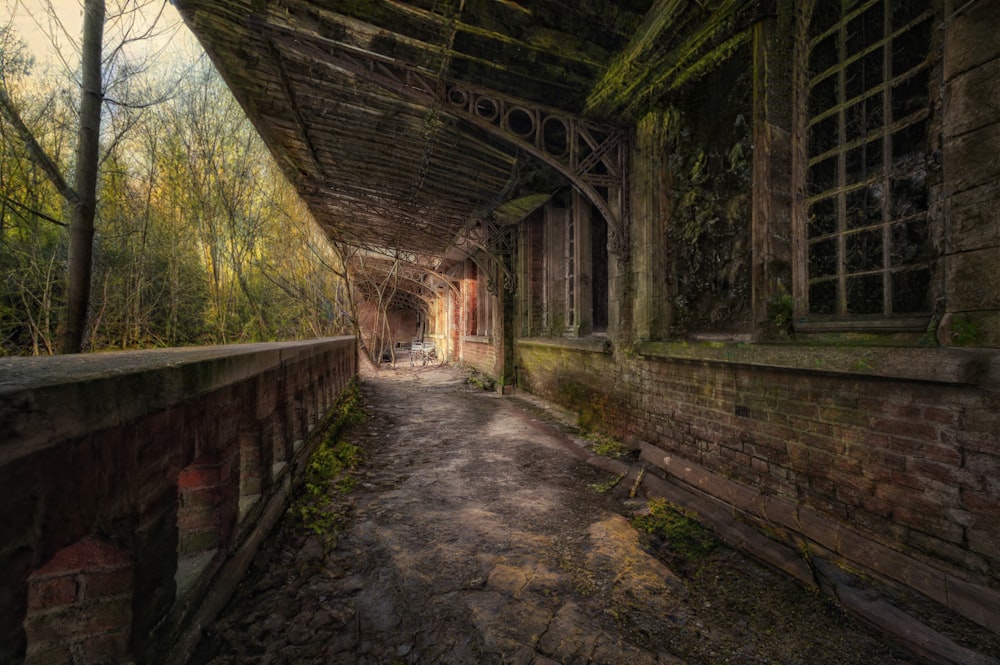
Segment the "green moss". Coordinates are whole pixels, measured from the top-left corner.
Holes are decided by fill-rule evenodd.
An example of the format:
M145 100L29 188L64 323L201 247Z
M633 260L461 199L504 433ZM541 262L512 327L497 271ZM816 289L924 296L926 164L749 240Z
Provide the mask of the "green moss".
M470 368L469 373L466 379L466 383L481 390L491 392L497 389L498 382L495 378L491 376Z
M614 117L637 118L661 100L711 72L727 61L750 41L750 31L740 27L746 24L740 19L741 3L734 0L723 0L711 14L707 15L695 3L674 0L660 3L658 11L651 11L633 36L631 41L608 68L587 99L586 112L593 117L604 118Z
M645 512L633 516L631 523L638 530L658 541L665 553L676 562L691 564L695 563L718 548L720 543L694 514L662 498L656 498L649 501Z
M793 330L793 300L791 295L786 292L771 299L767 304L768 326L763 335L764 339L775 340L784 340L791 337Z
M627 476L627 472L622 472L602 483L591 484L587 487L593 491L600 494L605 494L611 491Z
M595 454L616 459L623 457L623 447L620 442L612 438L597 434L593 434L588 437L593 442L589 447Z
M957 317L951 321L951 333L953 343L957 346L974 346L981 343L983 336L983 328L979 323L968 318L962 317Z
M345 516L343 510L331 504L330 493L334 491L344 494L353 490L357 482L354 473L363 460L364 454L361 448L340 438L345 427L362 421L365 417L359 384L356 378L345 390L332 413L332 421L323 439L310 458L306 467L304 481L290 510L302 527L319 535L333 536Z
M560 384L557 399L560 403L578 414L578 426L587 433L599 429L607 420L608 397L604 394L594 390L583 384L571 380Z

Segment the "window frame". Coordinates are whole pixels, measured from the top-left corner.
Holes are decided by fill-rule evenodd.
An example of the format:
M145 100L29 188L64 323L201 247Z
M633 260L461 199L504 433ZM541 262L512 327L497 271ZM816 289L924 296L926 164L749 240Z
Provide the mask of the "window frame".
M810 23L811 11L801 11L796 28L794 115L796 125L793 175L795 190L802 193L793 202L793 299L795 328L800 331L923 331L932 317L934 282L939 265L931 251L919 262L894 263L892 232L898 227L922 219L926 248L931 248L934 222L931 186L926 184L927 207L909 216L895 216L890 208L894 175L898 175L892 152L893 139L902 131L923 124L927 139L924 155L931 153L936 120L934 112L934 76L940 76L939 48L929 42L922 61L901 72L893 72L893 41L940 17L940 1L929 0L929 7L899 25L891 24L893 8L891 0L859 0L832 25L813 36ZM929 275L923 311L894 313L894 277L922 271ZM848 305L849 290L848 279L878 276L883 284L880 311L873 313L850 313ZM922 76L927 76L927 104L892 118L894 89ZM881 37L866 40L850 53L847 47L849 25L877 6L881 6ZM850 269L847 242L879 233L881 258L876 265ZM879 82L848 95L847 72L875 54L881 54ZM870 195L871 189L882 193L875 222L852 223L847 204L849 195ZM882 117L873 130L869 125L849 141L847 135L848 112L878 99ZM836 242L834 274L810 274L810 248L825 242ZM878 141L881 155L872 175L867 173L852 181L847 164L850 152L860 153L867 160L866 150ZM833 230L810 236L810 206L832 201L835 209ZM815 313L810 310L810 287L823 283L833 284L835 295L833 313ZM834 146L814 152L810 145L810 128L836 118L837 134ZM835 183L818 191L810 191L810 169L831 160L836 162ZM836 40L836 63L814 73L809 70L813 51L830 40ZM835 78L835 101L819 110L810 109L810 93Z

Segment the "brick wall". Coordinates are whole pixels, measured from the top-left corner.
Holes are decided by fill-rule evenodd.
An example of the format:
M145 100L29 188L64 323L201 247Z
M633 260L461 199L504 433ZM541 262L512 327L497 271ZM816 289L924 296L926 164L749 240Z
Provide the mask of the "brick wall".
M291 485L314 440L310 436L356 371L356 345L353 337L320 341L0 360L0 483L5 489L0 505L0 663L55 663L69 649L88 662L161 662L180 653L193 635L184 629L211 604L221 607L249 560L249 554L284 509Z
M999 361L989 352L933 349L833 350L678 344L640 344L640 355L629 357L571 347L564 343L520 342L518 346L519 386L576 410L583 425L599 429L640 450L644 459L667 475L697 487L758 520L802 537L818 552L849 559L853 565L907 585L1000 632L1000 400Z
M497 349L493 343L486 338L464 337L461 343L461 362L474 368L481 372L491 376L496 376Z

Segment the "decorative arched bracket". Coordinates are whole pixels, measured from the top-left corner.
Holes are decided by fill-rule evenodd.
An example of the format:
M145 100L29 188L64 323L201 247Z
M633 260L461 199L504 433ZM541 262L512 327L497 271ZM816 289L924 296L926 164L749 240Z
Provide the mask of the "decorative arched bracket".
M443 93L445 109L452 114L500 136L548 164L564 175L577 189L589 199L608 223L608 250L623 256L627 249L625 210L627 147L627 138L624 130L588 122L562 111L510 97L498 92L458 82L445 81Z
M432 105L453 116L462 119L506 140L549 165L566 177L598 210L608 224L608 251L627 259L627 184L628 136L622 129L590 122L558 109L519 99L493 90L443 78L434 73L407 63L316 36L306 41L296 32L294 48L307 53L310 58L372 82L423 105ZM293 32L283 26L267 23L265 29L279 32Z

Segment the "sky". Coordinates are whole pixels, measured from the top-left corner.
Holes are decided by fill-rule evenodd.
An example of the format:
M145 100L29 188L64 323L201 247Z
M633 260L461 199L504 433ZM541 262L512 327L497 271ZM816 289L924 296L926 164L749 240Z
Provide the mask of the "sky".
M46 9L48 0L0 0L0 16L5 24L7 18L13 16L14 29L26 43L29 51L38 63L51 63L56 59L52 41L48 33L52 28ZM164 12L159 24L165 27L177 25L177 29L164 31L152 44L144 44L144 48L163 49L192 47L194 40L190 33L180 22L179 14L173 5L163 0L139 0L138 4L143 5L142 16L146 21L152 21L162 6ZM50 0L55 12L67 35L78 43L82 31L83 9L83 0ZM107 14L112 14L119 5L126 4L126 0L106 0ZM64 48L70 45L65 35L59 35L58 39ZM111 40L110 35L105 38Z

